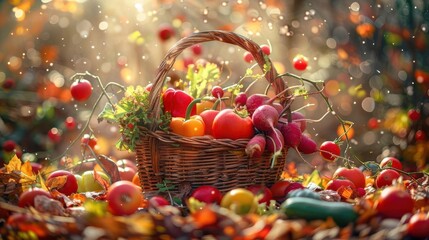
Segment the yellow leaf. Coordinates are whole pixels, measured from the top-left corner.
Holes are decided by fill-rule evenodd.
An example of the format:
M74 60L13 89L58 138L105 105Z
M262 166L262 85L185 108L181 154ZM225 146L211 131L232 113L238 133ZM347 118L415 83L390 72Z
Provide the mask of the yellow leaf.
M10 160L8 164L6 164L6 171L7 173L11 173L16 170L19 171L21 171L21 160L15 155L14 156L11 160Z
M49 191L49 190L45 184L44 178L42 176L40 171L39 170L38 176L40 183L42 189Z
M321 186L322 180L319 173L317 169L315 169L309 176L305 178L302 184L306 187L307 186L311 183L315 184L319 186Z
M21 172L26 175L26 176L30 178L34 177L35 174L33 173L31 163L28 161L27 161L23 164L22 164L21 168Z

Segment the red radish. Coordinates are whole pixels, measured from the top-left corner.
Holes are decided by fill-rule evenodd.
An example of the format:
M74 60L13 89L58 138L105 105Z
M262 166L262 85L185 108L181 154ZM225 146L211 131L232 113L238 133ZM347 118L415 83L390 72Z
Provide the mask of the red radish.
M248 156L257 158L261 156L265 150L266 144L266 138L264 134L257 134L253 137L251 138L247 144L245 151Z
M298 112L292 112L291 119L292 117L292 120L300 125L301 132L304 132L306 130L306 126L307 124L305 120L305 116L302 113Z
M264 105L271 99L266 95L262 94L253 94L247 98L246 105L249 114L253 114L253 113L259 106Z
M309 135L305 134L304 133L301 137L301 139L300 143L297 148L299 152L303 153L304 154L310 154L315 152L319 150L318 149L316 142L312 139L311 139Z
M300 127L297 123L293 122L289 122L291 123L282 124L280 128L280 132L282 133L284 140L286 146L294 148L298 147L301 141L302 133Z
M269 105L262 105L257 108L252 115L252 121L254 125L255 128L261 131L267 132L273 130L277 124L279 119L278 111L273 106Z
M247 98L247 94L245 92L241 92L239 93L238 93L235 99L235 103L236 107L246 106L244 105L246 105Z
M266 148L268 152L273 153L280 153L284 146L284 141L283 137L279 129L274 128L274 130L267 133L266 140Z
M272 102L272 106L278 111L279 115L279 117L281 117L280 115L283 111L284 109L283 105L278 102L274 102L273 104Z

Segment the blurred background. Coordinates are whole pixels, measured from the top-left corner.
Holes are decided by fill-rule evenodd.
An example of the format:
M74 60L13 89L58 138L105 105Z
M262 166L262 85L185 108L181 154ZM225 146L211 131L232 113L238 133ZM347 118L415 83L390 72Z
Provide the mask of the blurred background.
M290 72L312 80L325 82L324 93L328 96L336 114L355 124L349 133L351 144L346 153L362 161L378 161L385 156L397 156L411 169L427 167L429 152L428 131L429 95L429 2L424 0L376 0L372 1L350 0L273 0L261 1L239 0L230 1L155 0L6 0L0 2L0 142L3 146L1 158L6 163L14 152L31 161L55 161L66 152L70 156L83 158L79 142L70 146L86 122L90 121L91 134L97 138L97 152L117 159L134 157L132 153L118 151L114 146L119 137L117 126L104 122L98 123L96 117L103 107L103 102L96 106L94 116L89 118L95 102L101 92L97 82L92 80L94 92L89 100L83 103L74 101L70 95L71 76L76 73L89 72L100 77L103 83L116 82L126 86L145 85L153 81L158 66L168 49L179 39L197 31L220 29L239 33L259 43L271 46L271 59L279 73ZM203 59L221 64L232 82L238 80L252 64L243 60L244 51L235 46L218 43L201 44L201 54L185 50L173 66L178 75L185 75L187 64ZM308 124L308 131L319 144L325 140L333 140L338 137L339 122L333 114L328 114L321 121ZM308 98L295 101L292 108L298 109L309 119L320 119L327 111L327 105L319 95L312 95ZM293 59L298 55L306 56L309 66L303 71L294 68ZM325 164L317 153L304 158L318 166ZM167 40L159 34L167 29L173 34ZM300 162L299 158L292 153L287 160ZM17 144L12 151L8 147L10 140ZM291 85L297 83L292 79L287 79Z

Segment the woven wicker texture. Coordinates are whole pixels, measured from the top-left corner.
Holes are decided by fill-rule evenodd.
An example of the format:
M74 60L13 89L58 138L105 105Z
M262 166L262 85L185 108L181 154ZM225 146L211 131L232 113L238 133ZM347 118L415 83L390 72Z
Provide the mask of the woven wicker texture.
M271 155L267 153L260 158L250 158L245 155L245 148L249 139L232 140L228 139L215 139L210 136L194 137L184 137L173 133L156 130L158 126L154 125L149 129L140 126L141 140L136 146L136 153L140 179L143 191L150 193L158 190L156 184L166 180L170 181L170 185L179 187L175 191L180 192L179 186L188 184L193 188L204 185L212 185L225 192L234 188L247 186L251 184L271 184L278 180L283 170L287 149L283 149L283 156L278 158L273 168L270 167ZM171 69L177 57L183 50L195 44L210 41L217 41L238 46L251 53L261 69L265 66L271 66L264 76L277 93L285 89L285 85L282 79L276 79L277 73L268 57L264 55L258 44L240 35L231 32L219 31L208 31L193 34L178 41L167 53L160 65L149 97L150 101L149 109L153 118L158 119L162 110L160 106L160 96L167 74Z

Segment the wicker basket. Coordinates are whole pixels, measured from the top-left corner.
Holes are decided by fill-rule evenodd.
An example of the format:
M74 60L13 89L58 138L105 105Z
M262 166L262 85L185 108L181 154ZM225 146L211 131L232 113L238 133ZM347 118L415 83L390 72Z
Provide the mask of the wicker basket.
M249 139L232 140L228 139L215 139L209 136L195 137L185 137L169 132L159 131L155 125L150 128L140 127L141 135L140 141L136 146L136 153L139 175L143 191L149 194L158 191L157 184L168 179L169 185L177 187L171 192L182 192L203 185L212 185L225 192L234 188L247 186L251 184L262 184L270 185L279 179L283 170L287 149L283 149L283 156L278 158L273 168L270 167L271 154L266 153L260 158L249 158L245 153L245 148ZM153 118L158 119L161 113L160 100L161 90L164 85L167 74L171 69L177 56L186 48L198 43L213 41L217 41L236 45L250 52L259 66L263 69L265 64L271 66L265 77L277 93L285 89L285 85L282 79L276 79L277 73L268 57L264 55L258 44L242 36L231 32L219 31L208 31L193 34L178 41L167 53L159 67L149 98L150 102L149 109L153 114Z

